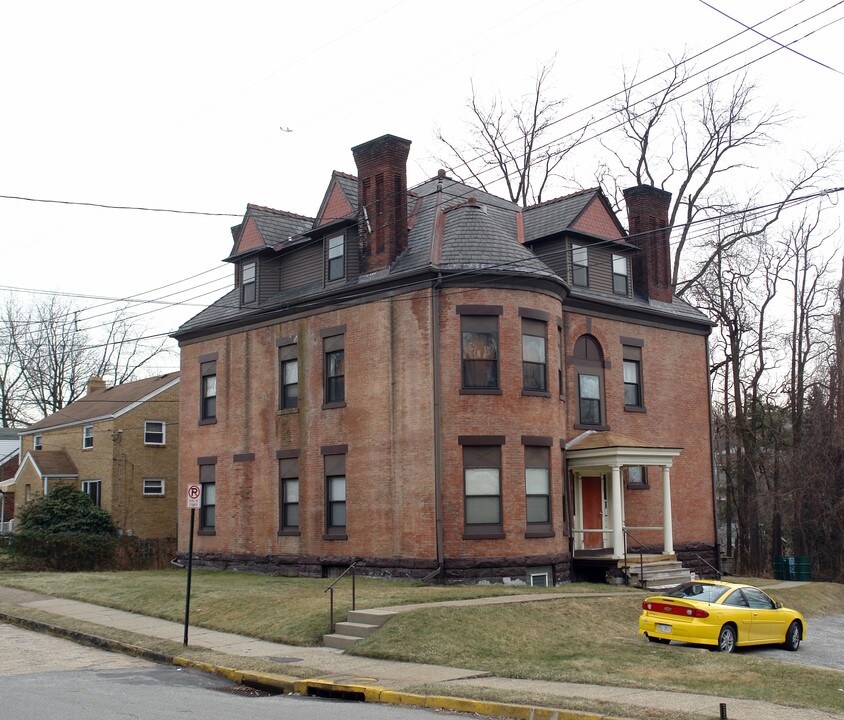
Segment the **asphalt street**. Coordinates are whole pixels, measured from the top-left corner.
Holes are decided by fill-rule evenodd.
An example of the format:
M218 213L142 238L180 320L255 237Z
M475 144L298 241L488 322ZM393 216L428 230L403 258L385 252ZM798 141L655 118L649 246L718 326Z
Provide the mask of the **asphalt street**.
M298 720L423 720L427 718L442 717L442 713L395 706L343 702L293 696L273 696L257 693L215 676L173 666L161 666L142 660L78 645L72 642L6 625L0 624L0 717L33 720L100 720L104 719L161 720L196 717L205 720L278 720L288 718Z

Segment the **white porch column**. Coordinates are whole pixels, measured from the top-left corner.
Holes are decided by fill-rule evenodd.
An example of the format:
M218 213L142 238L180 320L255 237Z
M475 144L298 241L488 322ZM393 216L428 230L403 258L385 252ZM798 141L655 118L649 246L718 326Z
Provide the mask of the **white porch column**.
M574 500L575 508L574 529L583 531L583 509L582 486L581 476L579 472L575 472L574 477ZM585 549L583 532L576 532L574 535L574 549L579 550Z
M611 515L613 556L619 558L624 555L624 545L622 512L622 497L621 466L612 466Z
M664 537L663 542L665 555L674 555L671 501L670 476L670 465L665 465L662 467L663 473L663 529Z

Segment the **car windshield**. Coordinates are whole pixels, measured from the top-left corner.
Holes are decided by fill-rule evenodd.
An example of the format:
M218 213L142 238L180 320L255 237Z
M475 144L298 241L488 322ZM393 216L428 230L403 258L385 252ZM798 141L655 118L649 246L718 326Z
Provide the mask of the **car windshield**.
M716 602L728 589L727 587L718 585L692 582L682 584L665 594L666 597L683 598L704 602Z

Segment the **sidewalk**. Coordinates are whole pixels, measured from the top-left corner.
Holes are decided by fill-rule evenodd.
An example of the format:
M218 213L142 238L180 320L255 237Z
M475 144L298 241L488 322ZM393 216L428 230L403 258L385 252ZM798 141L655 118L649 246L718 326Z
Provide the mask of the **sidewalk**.
M704 695L558 682L519 680L495 677L484 671L435 665L396 662L352 656L331 648L294 646L270 642L191 626L189 630L189 645L218 651L236 657L258 657L319 672L313 679L301 680L252 672L246 674L251 681L308 694L349 693L369 701L409 704L516 718L529 717L563 720L598 718L604 716L568 711L545 714L525 706L415 695L405 692L406 688L421 685L449 684L452 696L454 687L499 689L557 696L562 699L558 705L564 707L564 698L606 701L632 707L698 713L703 718L718 718L720 702L726 703L729 720L825 720L844 717L820 711L796 709L759 701L741 700ZM0 586L0 601L57 615L156 638L179 642L183 640L184 628L181 624L77 601L49 597L31 592ZM240 680L245 675L223 668L205 667L193 665ZM487 599L479 602L525 602L525 595L506 598ZM165 658L183 665L193 664L182 658ZM0 622L13 622L13 618L0 614ZM75 632L76 639L85 642L85 636ZM478 601L458 601L463 605ZM408 606L390 609L410 610ZM111 644L112 649L121 650L116 644Z

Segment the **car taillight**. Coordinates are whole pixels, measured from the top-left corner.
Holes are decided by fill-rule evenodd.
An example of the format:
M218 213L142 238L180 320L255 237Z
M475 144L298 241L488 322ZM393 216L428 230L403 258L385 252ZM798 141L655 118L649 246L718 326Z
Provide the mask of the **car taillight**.
M708 612L702 609L683 606L679 606L651 601L646 600L641 604L644 610L669 614L699 618L705 618L709 616Z

